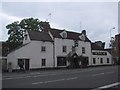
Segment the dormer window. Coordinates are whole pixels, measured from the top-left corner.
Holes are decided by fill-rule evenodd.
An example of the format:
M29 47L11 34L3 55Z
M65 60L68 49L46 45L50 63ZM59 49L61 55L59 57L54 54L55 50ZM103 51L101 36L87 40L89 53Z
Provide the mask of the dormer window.
M67 33L65 33L67 32L63 33L63 38L67 38Z
M27 34L25 34L24 38L25 36L25 40L27 40Z
M78 37L83 41L85 41L85 35L83 34Z
M63 37L61 38L67 38L67 33L68 32L64 31L61 33L59 34Z

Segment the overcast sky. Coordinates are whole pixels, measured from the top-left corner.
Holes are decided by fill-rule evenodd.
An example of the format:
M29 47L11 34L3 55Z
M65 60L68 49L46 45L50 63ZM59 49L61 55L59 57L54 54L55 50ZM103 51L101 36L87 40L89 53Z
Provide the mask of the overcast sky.
M110 38L110 28L111 30L112 36L113 36L118 33L118 3L116 2L2 2L2 12L0 13L0 17L2 17L2 31L0 31L0 41L3 40L1 41L7 40L8 37L7 32L8 30L5 28L7 24L11 23L15 21L19 21L23 19L24 18L28 18L32 17L35 18L39 18L39 20L44 21L48 19L52 28L65 29L71 31L80 32L85 29L87 31L87 35L91 41L98 41L98 40L106 42L106 47L108 47L108 45ZM51 17L50 18L49 13L51 13ZM112 30L113 27L117 27L116 28Z

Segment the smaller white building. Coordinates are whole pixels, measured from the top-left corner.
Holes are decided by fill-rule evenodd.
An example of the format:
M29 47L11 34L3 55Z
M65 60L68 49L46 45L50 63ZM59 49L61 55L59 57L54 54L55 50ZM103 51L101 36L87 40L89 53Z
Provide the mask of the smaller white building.
M109 65L113 64L111 57L112 57L110 53L104 49L104 46L99 46L99 45L95 43L91 43L92 54L91 52L92 56L91 65L95 66L96 65Z
M53 67L53 41L49 34L44 32L36 31L28 31L30 30L26 31L26 34L23 41L23 45L17 48L13 51L11 51L8 55L8 63L11 62L12 64L12 69L19 69L18 63L23 62L24 64L24 66L25 70L34 69L45 68L49 68Z

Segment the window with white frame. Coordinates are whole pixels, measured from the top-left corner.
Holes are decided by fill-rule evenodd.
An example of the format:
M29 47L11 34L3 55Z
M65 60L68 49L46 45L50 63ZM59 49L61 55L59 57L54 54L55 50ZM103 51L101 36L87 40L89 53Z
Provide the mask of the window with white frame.
M93 58L93 64L96 64L96 58Z
M45 46L41 46L41 52L45 52L46 51L46 47Z
M63 52L67 52L67 46L64 45L62 48L62 50Z
M103 58L100 58L100 62L102 65L103 61Z
M42 66L46 66L46 59L44 59L46 58L42 59L42 60L41 62Z
M25 36L25 40L27 40L27 34L25 34L24 38Z
M107 58L107 63L109 63L109 58Z
M85 54L85 47L82 47L82 53Z
M74 42L74 46L77 47L78 47L78 41L76 39Z

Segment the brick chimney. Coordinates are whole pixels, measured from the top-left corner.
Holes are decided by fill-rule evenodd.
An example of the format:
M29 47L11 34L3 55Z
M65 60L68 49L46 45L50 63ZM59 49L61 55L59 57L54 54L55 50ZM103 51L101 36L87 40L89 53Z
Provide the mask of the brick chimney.
M86 30L83 30L82 33L83 34L86 36Z
M47 21L43 22L40 22L41 28L43 32L46 32L50 31L51 27L50 29L50 25L49 22L45 22Z

